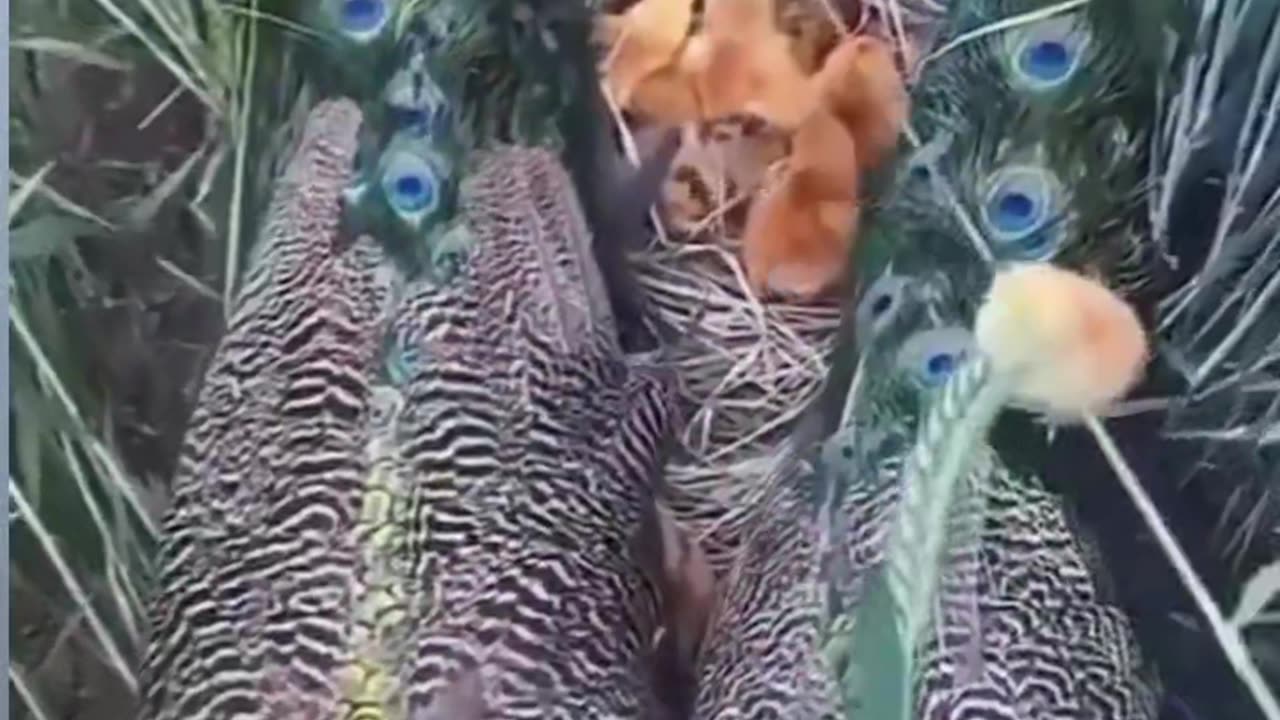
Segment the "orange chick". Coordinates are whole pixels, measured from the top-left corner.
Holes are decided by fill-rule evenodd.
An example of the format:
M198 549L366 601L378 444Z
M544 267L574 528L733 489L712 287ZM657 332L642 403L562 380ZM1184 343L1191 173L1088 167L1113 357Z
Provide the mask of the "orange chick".
M803 0L799 2L784 0L779 3L778 27L792 40L791 52L802 70L808 75L814 74L821 68L823 61L840 39L839 30L830 13L823 11L817 11L814 0Z
M906 122L909 105L906 89L894 61L893 50L887 42L873 36L854 36L843 41L833 50L814 79L822 100L848 128L857 146L861 169L873 170L885 162L896 149L900 133Z
M689 39L680 60L680 69L689 77L700 100L704 120L713 120L744 112L759 116L779 128L795 129L817 106L817 96L792 52L791 41L776 25L772 0L707 0L703 31Z
M607 85L619 104L625 107L631 103L631 96L645 79L674 62L684 45L693 16L692 0L642 0L620 15L605 15L597 19L593 29L594 41L610 48L606 71Z
M700 121L703 116L700 101L691 78L676 65L669 65L649 75L634 86L626 109L645 121L670 126L678 126Z
M773 294L811 299L838 285L842 279L859 217L858 149L846 129L830 112L819 110L811 115L796 132L788 167L778 185L757 199L749 212L743 238L743 261L750 286L758 296Z

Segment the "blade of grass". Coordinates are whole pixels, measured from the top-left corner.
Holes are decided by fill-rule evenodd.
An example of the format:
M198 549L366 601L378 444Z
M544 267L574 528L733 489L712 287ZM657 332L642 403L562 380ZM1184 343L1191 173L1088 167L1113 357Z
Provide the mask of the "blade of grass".
M228 5L223 8L229 15L237 15L264 21L313 40L323 39L324 34L308 26L269 12L259 11L253 8L247 8L236 5Z
M258 23L255 17L245 21L248 38L239 102L240 113L236 123L237 130L235 139L234 172L229 215L223 299L225 315L229 316L233 309L239 264L246 176L250 116L253 105L253 94L257 57ZM258 6L257 0L252 0L251 9L256 14Z
M1275 561L1257 571L1245 585L1235 611L1232 615L1231 622L1235 627L1241 630L1257 621L1262 615L1266 605L1280 595L1280 561Z
M128 661L92 603L89 593L85 590L64 558L54 539L27 501L21 487L10 477L9 482L10 498L16 506L20 520L31 532L63 583L71 598L82 611L92 633L106 655L107 663L132 692L137 692L138 686L137 679L131 669L132 664Z
M220 302L221 298L218 293L207 285L164 258L157 256L155 259L158 266L192 288L201 295L209 298L216 302Z
M33 720L54 720L52 716L37 696L34 689L28 681L26 673L23 669L21 663L13 662L9 669L9 678Z
M163 99L156 106L137 126L139 130L145 129L178 99L185 90L183 86L179 84Z
M113 587L111 598L115 603L118 616L124 623L134 645L138 646L142 637L139 620L144 614L142 607L132 605L130 599L138 595L120 556L116 551L110 526L91 490L88 477L69 438L63 433L59 439L69 469L100 538L109 579L130 585L128 592L118 592L124 588Z
M169 201L181 187L196 166L206 156L206 148L202 147L189 155L178 168L173 171L148 194L138 202L130 206L128 213L128 222L138 227L143 227L151 223L163 205Z
M71 41L50 37L24 37L10 40L11 49L23 50L52 55L76 61L81 64L117 71L128 71L132 67L128 62L116 59L101 51Z
M40 194L48 199L56 206L72 214L95 223L109 230L116 230L113 224L80 205L67 198L43 183L43 178L49 172L42 167L43 173L39 172L31 178L27 178L16 172L10 171L11 183L18 183L20 188L31 187L31 192ZM14 203L11 199L10 212L10 222L17 213L13 211ZM45 167L52 169L53 161ZM22 197L23 203L27 202L27 197Z
M35 363L38 374L66 413L80 431L81 442L86 444L90 455L103 470L105 475L120 495L126 499L142 525L153 539L157 534L156 524L138 493L137 488L128 479L117 461L106 449L101 440L91 433L77 404L65 387L27 323L21 304L11 297L11 322L23 347Z
M141 42L166 69L219 117L224 115L224 104L214 97L192 77L192 74L150 37L136 21L111 0L96 0L97 4L101 7L120 25Z
M73 245L77 237L102 235L98 227L86 221L59 213L49 213L10 228L10 262L50 257Z
M7 221L11 226L14 219L42 184L44 179L55 166L55 161L48 161L30 178L20 180L19 185L10 197L8 211ZM19 180L21 176L11 173L14 180Z
M183 2L168 2L158 6L150 0L138 0L138 3L160 30L164 37L178 52L192 70L201 76L201 80L207 86L212 84L198 55L197 45L191 41L199 42L198 36L193 32L182 32L184 27L190 30L194 25L193 19L189 15L185 18L174 17L174 14L179 13L187 6Z

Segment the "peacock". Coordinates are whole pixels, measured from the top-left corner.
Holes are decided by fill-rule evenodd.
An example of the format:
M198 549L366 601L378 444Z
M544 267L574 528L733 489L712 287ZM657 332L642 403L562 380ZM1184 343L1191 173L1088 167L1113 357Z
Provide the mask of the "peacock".
M1275 133L1280 24L1267 3L982 1L950 4L929 37L898 161L876 180L876 199L849 259L855 289L842 300L842 320L823 390L775 454L748 507L732 510L718 540L736 549L701 650L696 718L1157 718L1167 687L1138 637L1094 544L1049 477L1074 485L1114 483L1111 469L1089 466L1064 438L1087 428L1111 443L1096 417L1132 388L1163 400L1131 412L1155 415L1138 453L1184 458L1182 468L1252 494L1275 488L1275 377L1280 184ZM1227 651L1252 699L1177 717L1277 717L1274 695L1245 653ZM1197 607L1218 639L1239 640L1209 603ZM903 3L909 17L928 26L936 3ZM1169 469L1156 484L1183 482L1177 462L1147 465ZM1208 672L1202 649L1193 675Z
M698 329L663 326L626 258L648 241L647 215L675 150L670 134L634 169L617 158L589 37L595 5L564 0L315 0L288 4L284 26L299 28L307 119L280 178L187 432L167 518L142 681L145 718L886 718L1157 718L1165 686L1089 537L1049 477L1066 466L1058 441L1112 408L1150 367L1137 392L1164 393L1162 435L1257 475L1273 467L1277 234L1275 139L1260 110L1275 105L1280 28L1264 3L1001 0L893 2L895 25L928 40L899 155L868 183L869 203L849 259L850 285L825 387L772 458L764 481L743 504L705 503L724 534L698 542L684 531L663 467L685 415L667 348ZM728 558L728 573L713 579L706 554Z
M147 718L663 718L679 704L694 624L667 621L706 595L688 591L701 566L657 499L666 444L675 422L669 374L651 354L625 350L605 276L626 276L591 239L605 227L621 233L646 208L609 199L653 184L651 172L611 183L614 156L599 153L590 138L609 139L593 122L594 66L588 54L589 14L575 3L324 1L302 4L293 22L310 30L300 51L310 61L307 89L316 99L282 173L187 432L165 522L142 684Z

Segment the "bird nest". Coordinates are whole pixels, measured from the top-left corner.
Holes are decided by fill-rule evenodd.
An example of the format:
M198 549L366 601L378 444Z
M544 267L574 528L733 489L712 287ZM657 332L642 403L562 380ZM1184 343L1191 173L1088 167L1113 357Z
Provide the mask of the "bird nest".
M663 195L664 204L651 247L633 260L653 310L666 325L683 333L667 357L675 365L687 411L679 451L668 465L668 479L678 491L722 507L736 505L768 470L769 459L822 385L840 317L839 306L833 300L764 299L750 288L740 250L748 207L776 178L788 161L788 136L757 118L739 115L683 124L682 144ZM870 4L855 4L854 18L828 0L778 0L776 30L791 38L791 50L807 74L849 33L874 34L893 43L904 66L914 65L908 34L890 31ZM634 163L639 160L629 121L613 106L624 149ZM679 1L648 0L648 4L670 14ZM675 95L669 85L660 95L662 104ZM604 70L607 96L613 78L607 65ZM686 511L685 521L699 522ZM653 34L652 26L638 29Z
M682 224L680 212L664 215L677 222L658 225L652 244L632 260L651 311L666 326L680 335L664 354L676 373L685 420L665 473L674 514L700 541L716 572L726 572L741 540L736 515L749 506L792 424L818 391L827 372L826 358L833 343L840 316L838 303L761 298L750 288L741 255L742 214L755 192L736 192L726 173L691 162L685 149L707 150L707 145L696 140L683 148L666 193L669 210L693 193L705 196L695 222ZM708 194L707 180L715 183L720 192Z
M759 299L749 287L739 254L740 229L732 216L733 199L724 199L702 223L703 227L659 233L649 250L636 259L636 267L654 313L666 326L681 329L682 337L670 350L669 359L675 366L687 412L678 454L668 466L668 478L685 491L721 495L750 487L763 472L765 460L818 389L826 373L826 360L839 320L839 308L833 303Z

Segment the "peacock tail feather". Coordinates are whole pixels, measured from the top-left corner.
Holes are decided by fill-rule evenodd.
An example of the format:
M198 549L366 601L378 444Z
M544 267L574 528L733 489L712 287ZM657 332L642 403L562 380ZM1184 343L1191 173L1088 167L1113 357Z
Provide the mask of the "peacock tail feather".
M660 610L652 575L629 548L655 498L652 484L673 419L666 375L625 361L576 182L564 165L588 175L596 158L567 145L566 135L591 128L586 14L574 4L343 1L311 4L298 18L317 30L315 67L307 82L323 100L312 111L274 200L187 435L161 555L163 569L144 670L146 718L279 718L646 717L663 706L647 661Z
M1096 278L1137 302L1162 280L1165 259L1150 234L1147 195L1157 74L1166 36L1184 31L1176 4L996 2L951 4L914 89L908 140L850 260L860 289L846 306L827 387L785 451L752 520L744 522L744 550L729 575L725 604L708 633L699 717L729 717L744 705L757 717L1156 717L1160 684L1139 652L1125 615L1098 591L1060 499L1043 488L1030 414L999 412L1017 403L976 345L970 327L995 271L1011 263L1050 262ZM764 561L764 549L787 553L787 561Z
M139 678L94 614L87 619L117 673L142 696L142 718L347 718L357 720L853 718L1154 720L1205 660L1156 658L1128 590L1107 581L1108 554L1077 517L1066 483L1092 488L1114 482L1054 441L1081 432L1023 394L978 330L996 278L1016 267L1064 267L1125 297L1149 328L1152 357L1139 399L1111 410L1155 419L1161 485L1202 487L1224 507L1241 567L1280 550L1280 279L1280 10L1261 0L866 0L778 0L783 31L822 36L805 53L840 36L830 17L856 6L899 44L913 105L897 158L870 179L843 298L820 308L741 297L736 276L718 284L716 302L749 307L699 338L709 295L688 258L736 273L736 248L722 236L693 248L644 225L670 143L623 183L589 31L601 0L295 0L281 3L210 3L186 12L193 24L243 21L245 45L277 43L256 68L176 44L156 50L226 87L185 87L236 137L226 286L228 317L185 433L163 525ZM744 434L713 448L717 408L692 408L681 382L713 353L750 398L727 410ZM820 329L783 350L809 355L753 385L740 379L771 362L734 356L747 335L761 359L784 314ZM1237 666L1271 619L1248 589L1228 656ZM755 421L752 410L794 390L803 363L826 373L816 397ZM786 146L780 131L734 116L706 134L737 127L763 158ZM705 455L668 451L696 410L705 422ZM645 315L656 299L692 320L675 332ZM241 253L238 227L261 220L258 241ZM27 30L26 52L68 52ZM20 519L32 523L30 478L21 478ZM691 544L663 508L707 533ZM683 606L698 591L709 608ZM141 3L141 17L170 17ZM40 187L45 167L18 194Z

